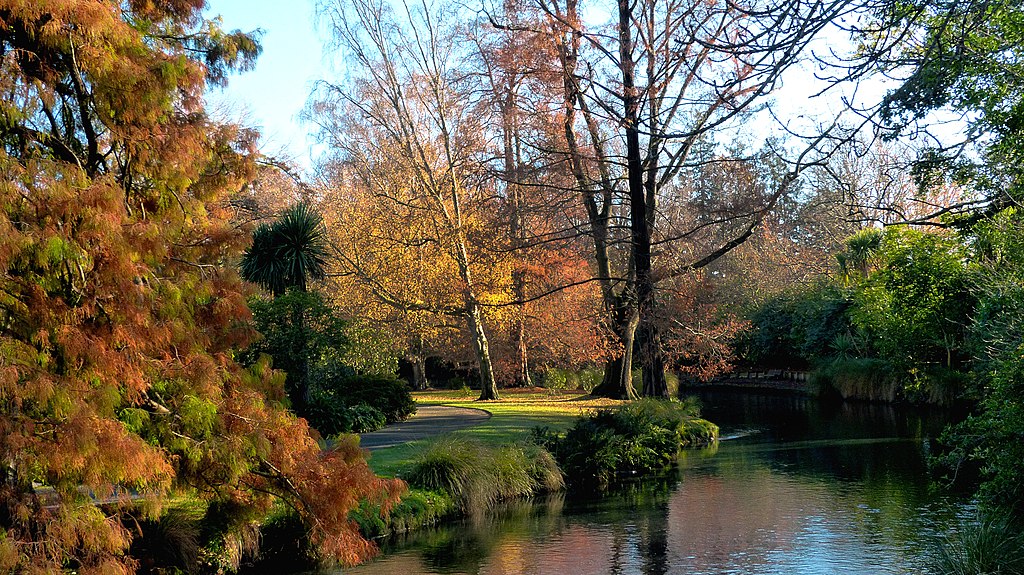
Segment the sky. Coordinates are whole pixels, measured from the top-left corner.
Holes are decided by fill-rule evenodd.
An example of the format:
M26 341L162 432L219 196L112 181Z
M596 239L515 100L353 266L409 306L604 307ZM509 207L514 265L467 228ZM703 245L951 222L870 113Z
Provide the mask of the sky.
M299 117L316 80L330 77L329 67L324 63L322 35L315 27L313 0L207 0L206 18L221 16L223 29L250 31L261 28L264 33L262 38L263 54L258 58L255 70L231 76L226 89L212 88L207 95L208 106L216 110L225 110L231 119L240 120L247 126L259 128L262 134L262 152L274 156L287 156L302 168L309 169L317 153L314 139L308 134L312 128L303 124Z
M226 89L212 88L206 97L211 109L227 111L228 118L259 129L262 135L262 152L270 156L289 159L302 169L309 171L321 150L311 132L315 129L301 120L300 115L317 80L337 77L336 73L326 61L324 50L325 32L319 29L315 20L315 0L207 0L206 18L221 16L223 29L249 31L261 29L263 50L254 70L231 76ZM807 99L822 86L813 80L814 66L806 62L787 72L780 88L774 95L772 109L791 126L809 127L815 123L814 118L822 115L831 117L836 111L828 109L839 103L837 95ZM762 120L736 128L757 141L778 131L777 125L769 116ZM869 90L871 99L880 97L882 91L877 86ZM818 40L818 49L834 40L826 37Z

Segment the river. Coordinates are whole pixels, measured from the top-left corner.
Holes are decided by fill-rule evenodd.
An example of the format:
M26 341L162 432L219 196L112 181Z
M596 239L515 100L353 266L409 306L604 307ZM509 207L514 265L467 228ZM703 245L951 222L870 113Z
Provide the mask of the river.
M927 453L946 418L877 405L849 404L825 407L813 399L728 393L704 393L704 416L721 426L723 440L717 447L684 452L677 470L663 478L626 486L612 494L579 497L553 496L542 500L509 504L492 514L383 541L381 558L369 564L344 571L351 574L582 575L628 574L745 575L909 574L926 573L927 560L938 540L971 511L963 498L936 489L927 476Z

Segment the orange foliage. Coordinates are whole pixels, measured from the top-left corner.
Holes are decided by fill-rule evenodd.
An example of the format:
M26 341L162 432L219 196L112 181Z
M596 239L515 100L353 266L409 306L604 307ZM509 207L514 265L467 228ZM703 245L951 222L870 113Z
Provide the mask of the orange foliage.
M141 496L158 502L172 491L185 490L210 499L229 500L255 512L266 511L274 498L292 503L326 556L351 563L373 551L343 516L362 496L392 502L402 485L374 478L354 445L322 453L305 424L280 407L280 378L261 365L245 372L232 359L232 350L252 336L242 285L233 267L247 234L233 226L229 196L254 178L254 132L210 121L200 106L206 77L218 80L228 67L245 67L258 50L244 35L222 34L199 19L202 2L89 2L0 0L0 278L0 571L51 572L67 568L82 573L132 573L137 563L124 554L136 530L121 524L122 512Z
M694 272L686 276L679 278L672 287L665 286L662 296L663 309L660 314L660 327L665 354L669 364L679 372L704 381L730 371L736 358L732 346L733 340L748 324L728 310L733 307L727 302L723 304L716 302L716 284L708 278L706 272Z

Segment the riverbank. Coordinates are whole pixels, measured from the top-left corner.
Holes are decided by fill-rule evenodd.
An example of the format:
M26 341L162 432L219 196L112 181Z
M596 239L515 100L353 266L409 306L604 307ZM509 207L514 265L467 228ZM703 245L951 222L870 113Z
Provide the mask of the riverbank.
M717 441L718 427L696 417L696 405L677 402L667 403L650 400L625 402L568 392L557 393L535 390L507 390L500 402L474 402L466 392L426 392L414 394L418 403L484 409L492 416L474 427L455 431L437 439L423 440L377 450L371 454L370 465L379 475L407 480L411 489L385 519L379 517L379 509L365 506L355 517L367 536L380 537L419 528L451 518L479 514L497 503L512 498L532 496L563 489L565 484L590 487L606 485L618 476L637 477L670 466L681 448Z
M909 375L900 373L885 361L867 358L843 358L823 362L808 370L747 368L704 381L692 380L680 381L681 395L705 391L733 391L824 398L839 401L844 401L948 407L954 407L965 386L966 377L952 372L939 370L929 376L931 382L926 388L920 388L920 382L907 381Z
M473 427L454 431L453 435L457 437L469 437L485 445L496 446L527 441L534 427L547 427L554 431L566 431L580 415L592 413L596 410L623 405L624 401L594 397L579 391L550 391L542 388L502 389L502 399L498 401L476 401L477 392L466 390L432 390L412 393L418 406L443 406L481 410L491 415L488 419ZM380 476L402 478L404 473L408 470L415 455L421 451L427 441L416 441L373 451L369 460L370 467Z
M557 495L503 505L478 520L450 522L380 541L384 553L378 561L345 571L346 575L439 575L447 573L542 573L552 575L623 573L744 573L770 575L793 573L931 573L929 561L947 531L969 507L971 500L935 490L928 472L927 447L948 421L942 413L864 403L839 406L796 396L718 392L702 395L704 416L722 426L722 434L737 437L710 449L686 450L676 469L655 480L637 482L598 498Z

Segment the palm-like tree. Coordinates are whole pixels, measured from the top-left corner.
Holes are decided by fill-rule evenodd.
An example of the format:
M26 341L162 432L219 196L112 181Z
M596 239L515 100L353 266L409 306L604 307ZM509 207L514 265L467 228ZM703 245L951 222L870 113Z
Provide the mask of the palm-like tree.
M253 243L244 253L241 264L241 275L245 280L261 285L276 297L284 294L289 287L305 292L309 282L324 278L327 258L327 240L322 218L316 209L305 203L298 203L287 209L280 219L272 224L260 224L253 233Z
M321 280L325 275L327 252L327 237L322 217L316 209L304 203L292 205L274 224L260 224L253 233L253 244L244 252L241 264L241 275L246 280L260 285L269 291L277 298L285 294L290 287L306 293L309 281ZM292 312L292 326L296 328L295 355L281 363L291 364L286 382L296 413L306 417L310 400L310 361L307 355L307 345L303 304L295 303Z

